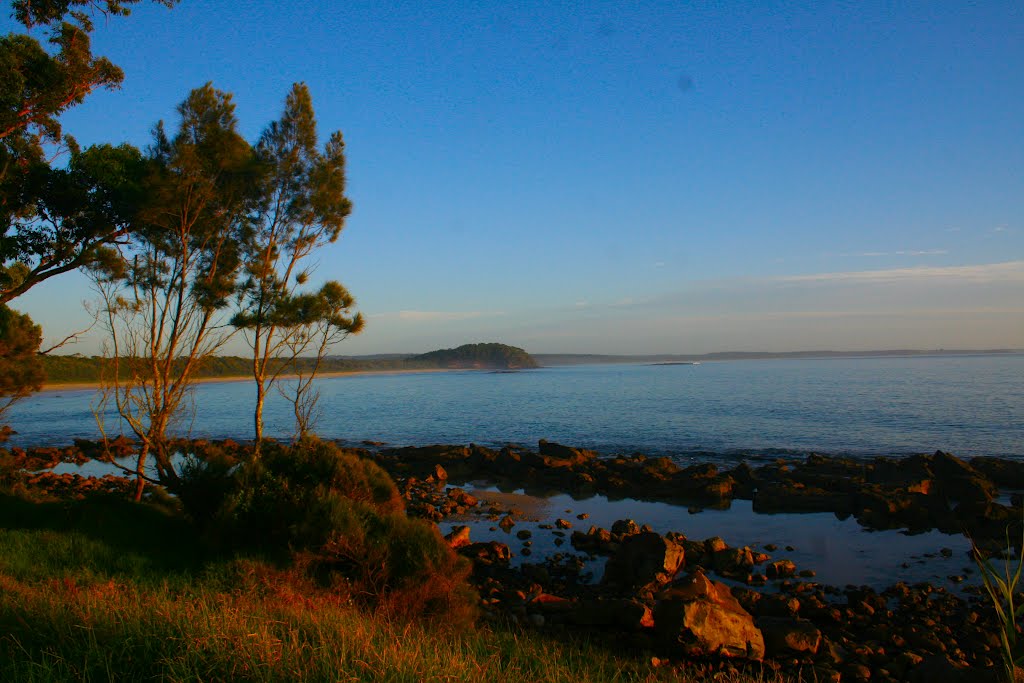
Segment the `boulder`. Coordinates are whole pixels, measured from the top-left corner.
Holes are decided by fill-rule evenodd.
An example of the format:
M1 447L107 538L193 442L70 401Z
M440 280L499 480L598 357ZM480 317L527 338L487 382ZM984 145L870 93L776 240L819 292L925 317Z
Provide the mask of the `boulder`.
M791 657L795 655L815 655L818 651L822 641L822 633L809 620L784 617L762 617L756 620L756 624L763 634L766 655L770 657Z
M668 582L683 568L685 561L685 554L682 546L656 533L641 533L625 538L617 552L608 560L602 583L628 587L638 587L653 583L660 584Z
M711 581L701 572L697 572L659 595L653 611L656 635L666 644L686 656L716 655L761 660L765 653L764 639L749 613L743 609L726 585Z

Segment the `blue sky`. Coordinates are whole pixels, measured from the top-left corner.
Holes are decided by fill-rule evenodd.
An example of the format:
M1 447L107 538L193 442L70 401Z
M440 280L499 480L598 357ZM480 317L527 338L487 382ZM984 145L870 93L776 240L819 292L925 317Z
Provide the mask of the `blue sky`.
M130 18L99 21L93 47L126 70L122 90L96 93L63 119L82 144L127 141L143 147L156 120L174 121L174 106L206 80L234 94L243 131L252 140L276 116L293 81L310 85L323 138L338 128L346 135L353 214L339 242L322 252L317 277L342 280L368 317L367 331L336 348L339 353L422 351L472 341L503 341L535 352L698 353L711 351L902 348L1024 348L1024 7L1020 2L952 3L541 3L365 3L184 0L175 10L143 5ZM86 280L71 275L40 287L15 302L58 338L81 320L80 300L90 297ZM70 350L96 352L95 339Z

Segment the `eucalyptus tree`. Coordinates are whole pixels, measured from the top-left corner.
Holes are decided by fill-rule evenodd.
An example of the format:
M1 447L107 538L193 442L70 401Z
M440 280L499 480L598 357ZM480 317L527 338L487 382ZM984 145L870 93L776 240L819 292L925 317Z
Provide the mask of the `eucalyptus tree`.
M252 148L238 132L231 96L208 85L193 90L178 108L180 119L176 133L169 138L161 121L154 130L154 141L147 155L148 168L144 185L146 198L131 232L131 243L121 249L121 257L100 279L104 318L109 336L110 373L106 378L108 396L140 443L135 470L138 499L143 492L147 459L150 453L160 482L173 488L177 481L167 431L186 406L198 367L226 343L232 333L225 311L235 293L242 260L241 245L247 242L256 175Z
M90 36L93 29L91 14L97 11L105 15L129 15L130 6L141 0L16 0L12 2L13 18L28 30L41 29L47 37L48 47L29 34L11 33L0 37L0 248L0 304L6 303L48 278L94 263L102 254L102 245L124 238L126 225L118 220L79 220L84 213L96 217L97 204L75 205L72 192L61 196L61 186L68 182L67 174L81 163L76 140L63 132L59 116L98 89L116 89L123 80L123 71L106 58L92 54ZM70 155L69 169L54 164L57 160ZM154 0L170 8L178 0Z
M307 261L321 247L338 240L353 205L346 196L344 142L341 132L332 132L322 149L318 146L317 125L309 90L305 84L296 83L286 99L283 115L265 129L256 147L256 155L265 173L250 240L246 249L245 275L238 299L239 310L231 322L243 331L252 351L252 369L257 392L254 414L254 425L257 448L264 435L263 410L268 391L284 372L294 370L296 357L315 349L318 358L306 383L300 376L297 397L308 396L309 383L331 342L360 331L364 323L361 315L352 311L355 301L343 286L332 280L315 292L303 292L313 268Z

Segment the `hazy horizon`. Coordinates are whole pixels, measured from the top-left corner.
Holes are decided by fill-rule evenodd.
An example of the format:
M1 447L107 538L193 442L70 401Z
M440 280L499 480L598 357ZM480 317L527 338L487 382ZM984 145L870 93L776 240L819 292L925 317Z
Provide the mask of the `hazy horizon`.
M92 47L126 71L121 90L94 93L61 120L82 145L129 142L144 148L158 119L174 126L175 107L191 89L208 81L234 94L241 130L250 141L276 116L293 81L307 82L323 138L339 128L346 137L350 197L356 207L339 242L322 251L313 280L338 279L354 294L368 321L366 332L333 348L337 356L422 351L497 340L538 353L677 354L741 351L1024 348L1024 135L1024 6L1014 2L904 6L842 5L685 7L678 3L596 4L585 9L493 3L353 5L313 2L290 5L262 0L245 5L185 2L170 10L146 3L133 8L132 17L98 21ZM10 303L42 325L49 341L89 324L80 302L91 297L83 275L57 277ZM101 340L94 334L66 352L98 354ZM236 339L225 352L242 355L245 347ZM5 32L19 28L4 16Z

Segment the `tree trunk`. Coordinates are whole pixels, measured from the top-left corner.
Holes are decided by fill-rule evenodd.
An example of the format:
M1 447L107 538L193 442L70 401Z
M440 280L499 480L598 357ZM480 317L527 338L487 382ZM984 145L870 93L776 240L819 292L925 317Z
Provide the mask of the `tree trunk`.
M134 498L134 502L140 502L144 491L145 484L144 471L149 449L148 443L144 443L141 448L137 461L136 474L136 488Z
M254 453L258 456L260 452L260 445L263 438L263 413L266 391L264 383L260 378L256 380L257 392L256 404L254 413L255 447Z

